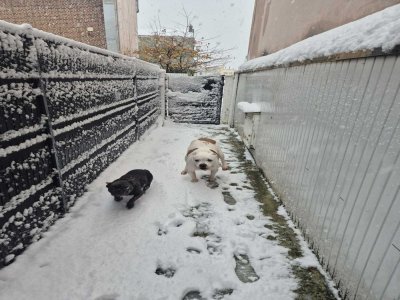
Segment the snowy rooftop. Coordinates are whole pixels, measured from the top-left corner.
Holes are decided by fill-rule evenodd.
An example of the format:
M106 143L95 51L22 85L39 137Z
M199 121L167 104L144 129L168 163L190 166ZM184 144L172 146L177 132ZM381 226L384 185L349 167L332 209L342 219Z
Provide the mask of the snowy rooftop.
M382 49L383 52L388 52L398 45L400 45L400 4L398 4L358 20L333 29L311 37L272 54L254 59L247 62L240 66L239 71L248 71L282 65L287 65L294 62L301 62L343 53L348 53L360 51L371 51L375 49Z

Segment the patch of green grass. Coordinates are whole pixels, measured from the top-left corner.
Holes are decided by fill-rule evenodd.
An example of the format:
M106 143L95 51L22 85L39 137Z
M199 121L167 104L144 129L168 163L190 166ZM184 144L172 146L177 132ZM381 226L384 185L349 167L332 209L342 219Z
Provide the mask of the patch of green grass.
M275 224L272 226L274 231L277 235L277 239L279 244L289 249L288 253L291 258L297 258L303 256L302 252L295 233L287 224L286 219L278 213L278 207L282 204L275 200L273 195L269 191L265 181L259 169L250 161L245 159L245 153L246 149L244 143L239 141L232 132L229 136L229 140L234 149L234 151L238 161L246 174L250 182L250 185L254 191L256 200L262 203L262 208L264 215L271 217Z
M278 208L282 203L277 201L268 189L267 185L261 170L254 165L252 161L246 160L245 152L246 150L244 143L237 139L231 131L227 139L233 147L233 151L240 165L238 169L242 169L249 179L248 185L254 190L256 200L260 202L262 211L264 215L270 217L272 224L266 224L264 227L274 231L276 237L270 235L266 238L272 240L277 240L280 245L288 249L288 256L292 259L298 258L303 256L302 250L294 230L288 226L286 219L278 213ZM325 277L315 268L304 268L297 265L293 265L292 270L299 281L299 288L295 291L297 294L297 299L336 299L326 283Z
M299 280L299 288L294 291L298 295L296 299L319 299L332 300L337 299L330 290L326 283L325 279L319 271L314 267L304 268L300 266L294 266L293 271L296 276Z

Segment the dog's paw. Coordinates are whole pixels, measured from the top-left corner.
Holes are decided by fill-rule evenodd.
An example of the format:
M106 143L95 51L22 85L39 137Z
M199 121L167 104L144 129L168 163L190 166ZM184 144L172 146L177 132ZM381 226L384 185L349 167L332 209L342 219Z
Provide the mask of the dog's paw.
M115 195L114 200L118 202L122 200L124 198L121 196L116 196Z
M187 171L183 170L181 173L181 175L186 175L187 173Z
M199 181L197 178L195 179L193 179L190 181L194 183Z
M126 206L129 210L130 209L134 207L134 201L131 202L129 201Z
M222 170L227 171L225 170L229 170L229 166L225 165L227 166L222 166Z

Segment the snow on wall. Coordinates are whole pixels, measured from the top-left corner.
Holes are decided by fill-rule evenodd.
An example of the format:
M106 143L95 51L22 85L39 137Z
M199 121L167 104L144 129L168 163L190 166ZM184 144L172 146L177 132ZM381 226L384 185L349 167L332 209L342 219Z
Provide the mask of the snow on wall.
M259 105L255 103L243 102L239 102L237 105L238 108L245 113L259 113L261 110Z
M73 205L77 197L82 195L87 185L155 122L161 111L159 78L162 71L155 65L33 29L27 25L18 26L0 21L0 201L0 267L9 263L32 242L40 238L41 234Z
M258 104L261 109L260 122L255 131L254 156L257 163L263 170L294 219L299 225L327 271L332 274L342 294L349 299L398 299L400 293L399 278L400 238L399 223L400 200L399 193L400 121L400 5L396 5L375 14L305 40L271 55L247 62L235 76L237 82L236 103L250 101ZM235 112L234 126L240 131L245 121L237 108ZM356 57L335 55L358 50L367 50L366 57ZM313 63L297 65L289 63L321 57ZM325 58L330 55L345 59L331 60Z
M183 76L179 74L167 74L168 78L168 84L167 99L168 103L167 108L167 114L174 122L183 123L206 124L220 124L220 117L224 79L223 76Z
M285 65L295 62L300 62L342 53L348 53L360 51L372 51L376 49L380 49L384 52L389 52L396 46L400 45L400 4L398 4L350 23L338 27L306 39L270 55L257 58L249 61L240 66L239 72L249 71L276 66Z

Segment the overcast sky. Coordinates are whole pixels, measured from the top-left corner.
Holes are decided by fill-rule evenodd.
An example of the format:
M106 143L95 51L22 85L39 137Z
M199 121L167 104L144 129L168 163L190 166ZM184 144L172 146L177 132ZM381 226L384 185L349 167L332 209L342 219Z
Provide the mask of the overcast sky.
M151 34L151 22L159 18L162 25L168 28L175 28L177 22L184 23L185 19L181 14L183 6L193 17L193 24L197 38L201 37L208 38L216 37L211 41L215 43L220 43L220 48L226 49L235 48L229 53L233 58L227 66L235 69L245 61L247 53L254 4L254 0L139 0L138 29L139 34Z

